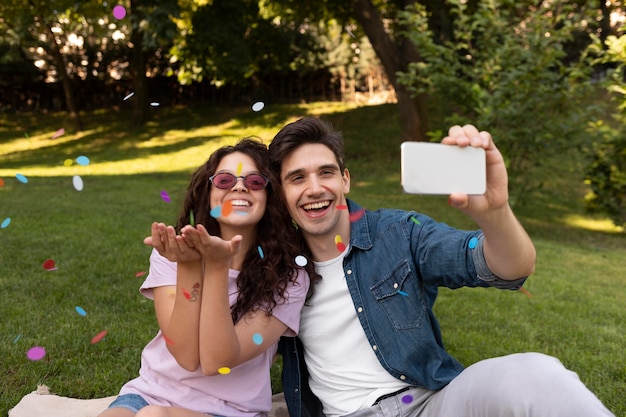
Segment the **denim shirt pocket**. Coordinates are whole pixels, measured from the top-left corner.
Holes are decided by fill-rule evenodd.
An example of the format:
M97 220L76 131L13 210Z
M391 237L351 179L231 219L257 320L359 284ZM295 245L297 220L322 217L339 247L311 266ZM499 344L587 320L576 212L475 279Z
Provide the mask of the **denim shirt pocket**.
M402 259L392 270L389 274L383 277L370 287L373 296L385 312L389 320L393 325L396 330L403 330L421 327L426 315L426 307L423 301L423 297L416 278L411 271L411 267L406 259Z

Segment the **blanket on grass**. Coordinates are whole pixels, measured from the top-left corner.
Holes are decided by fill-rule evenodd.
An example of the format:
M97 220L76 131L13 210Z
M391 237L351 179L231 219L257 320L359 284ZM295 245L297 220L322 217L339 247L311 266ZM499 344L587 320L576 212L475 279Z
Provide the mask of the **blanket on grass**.
M110 403L116 398L116 395L108 397L95 399L79 399L59 396L51 393L46 385L39 385L36 390L23 397L17 405L9 411L8 417L96 417L107 408ZM272 396L272 410L269 415L271 417L289 417L283 394L279 393Z

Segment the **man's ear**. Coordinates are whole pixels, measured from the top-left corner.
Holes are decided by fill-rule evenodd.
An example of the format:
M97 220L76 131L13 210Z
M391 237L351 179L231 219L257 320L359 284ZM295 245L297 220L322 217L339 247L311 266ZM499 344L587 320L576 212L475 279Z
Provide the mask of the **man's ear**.
M344 185L343 190L344 194L348 194L350 191L350 174L347 168L345 168L344 171L342 178L343 178Z

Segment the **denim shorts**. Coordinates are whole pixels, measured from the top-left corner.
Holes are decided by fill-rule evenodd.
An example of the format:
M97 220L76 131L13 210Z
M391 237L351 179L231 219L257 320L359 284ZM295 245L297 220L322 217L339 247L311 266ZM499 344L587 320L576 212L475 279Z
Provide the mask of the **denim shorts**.
M140 395L134 394L124 394L118 396L109 406L108 408L116 408L116 407L129 409L136 414L140 409L149 405Z

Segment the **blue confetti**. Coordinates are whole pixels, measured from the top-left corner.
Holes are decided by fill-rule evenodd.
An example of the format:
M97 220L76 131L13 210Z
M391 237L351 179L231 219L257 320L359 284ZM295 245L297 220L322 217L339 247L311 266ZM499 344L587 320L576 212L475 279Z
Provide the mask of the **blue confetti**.
M264 257L264 253L261 247L259 245L257 248L259 254L262 260Z
M475 237L474 237L470 239L468 243L468 247L471 249L473 249L477 246L479 239Z
M257 345L261 345L263 342L263 338L261 334L257 333L255 333L252 338L254 343Z
M78 314L84 317L85 316L87 315L87 312L82 308L78 306L76 306L75 309Z
M210 215L215 218L219 218L221 216L221 212L222 212L221 206L217 206L217 207L212 208L210 212Z
M9 217L8 217L3 220L4 221L0 224L0 228L4 228L8 227L11 222L11 218Z
M84 166L89 165L90 161L88 157L84 156L80 156L76 158L77 165L78 164Z
M407 296L408 298L408 293L404 292L405 291L398 290L398 293L404 296Z
M22 174L17 173L15 177L17 178L17 180L25 184L28 183L28 178Z

